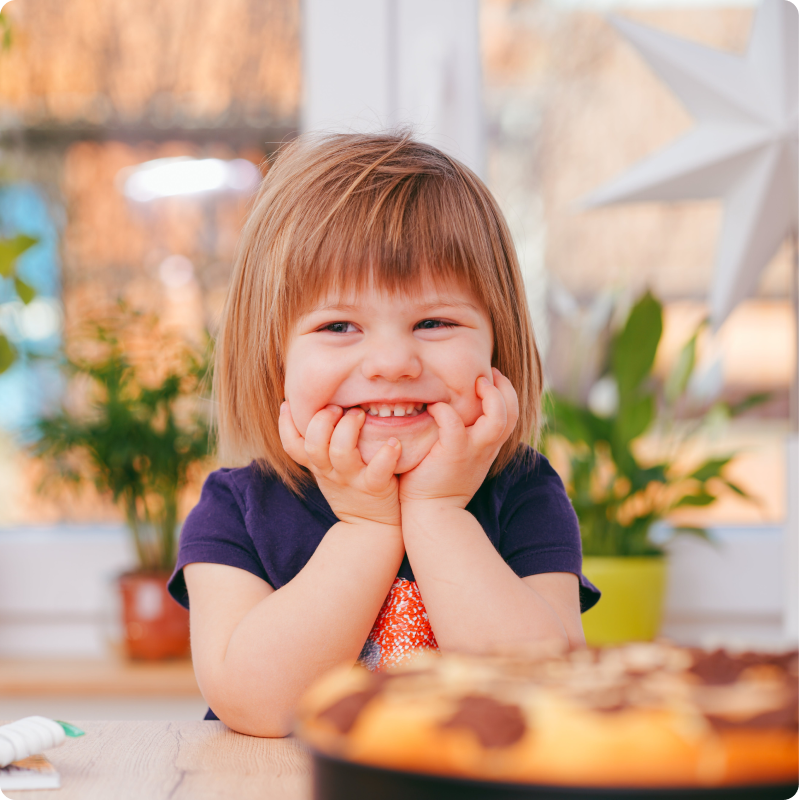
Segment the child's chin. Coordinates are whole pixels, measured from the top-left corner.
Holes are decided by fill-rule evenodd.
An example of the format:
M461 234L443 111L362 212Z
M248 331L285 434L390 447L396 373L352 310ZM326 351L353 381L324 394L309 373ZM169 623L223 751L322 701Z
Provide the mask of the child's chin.
M407 446L404 448L397 466L395 470L395 474L402 474L408 472L418 466L429 452L435 440L427 447ZM369 464L371 460L381 447L383 443L359 443L358 448L362 458L365 464Z
M395 471L395 474L402 474L410 471L420 464L424 457L423 455L416 457L407 457L402 455Z

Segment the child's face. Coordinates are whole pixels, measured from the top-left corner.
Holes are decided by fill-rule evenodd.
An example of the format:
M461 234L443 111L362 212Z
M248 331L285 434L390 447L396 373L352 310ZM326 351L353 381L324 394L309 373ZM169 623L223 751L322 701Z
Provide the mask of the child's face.
M438 438L438 427L426 410L427 403L448 402L468 427L482 414L482 405L474 390L477 378L483 376L493 382L491 368L493 333L488 315L471 291L454 281L441 287L426 282L417 294L390 294L378 289L327 297L298 320L287 347L285 393L297 429L304 437L310 418L330 403L346 409L360 405L367 413L357 446L366 464L390 437L396 437L403 445L397 473L409 472L425 458Z

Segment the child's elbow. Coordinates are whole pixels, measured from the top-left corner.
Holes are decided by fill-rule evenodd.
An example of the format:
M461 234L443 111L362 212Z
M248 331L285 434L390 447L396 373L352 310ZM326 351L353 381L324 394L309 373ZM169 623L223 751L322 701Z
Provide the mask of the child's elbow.
M279 720L264 720L242 719L236 717L224 718L220 715L218 715L223 722L232 730L238 733L250 736L262 738L283 738L290 735L293 729L293 725L285 723Z
M294 726L294 716L293 711L281 710L276 711L271 703L269 711L259 708L257 703L249 704L245 707L228 698L218 697L213 699L206 698L217 717L233 731L246 735L263 738L284 738L292 733Z

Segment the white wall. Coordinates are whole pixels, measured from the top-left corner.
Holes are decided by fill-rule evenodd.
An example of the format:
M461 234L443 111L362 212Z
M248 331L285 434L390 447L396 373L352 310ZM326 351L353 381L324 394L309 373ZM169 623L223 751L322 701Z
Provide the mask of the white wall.
M120 640L119 605L113 578L135 563L132 547L122 526L64 526L0 531L0 657L64 656L102 657L111 642ZM678 538L672 545L664 634L687 644L713 644L717 642L779 644L784 640L785 581L783 536L780 526L715 528L716 547L689 537Z
M303 80L302 131L373 131L404 124L412 124L418 137L452 154L484 176L485 152L479 36L479 0L304 0L302 18Z
M663 634L681 643L711 646L722 643L736 645L783 646L786 642L783 624L787 599L785 595L783 527L772 525L760 527L718 527L711 530L715 543L711 545L695 537L683 536L676 538L669 547L670 563Z
M135 553L124 527L120 525L93 526L66 525L0 530L0 656L52 656L103 657L110 643L121 640L120 605L115 583L116 576L135 565Z

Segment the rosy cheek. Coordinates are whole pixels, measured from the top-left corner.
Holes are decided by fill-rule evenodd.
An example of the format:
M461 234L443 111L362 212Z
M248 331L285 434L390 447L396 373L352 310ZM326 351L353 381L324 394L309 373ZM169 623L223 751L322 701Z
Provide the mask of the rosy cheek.
M460 399L455 409L467 427L473 425L483 412L482 407L482 402L473 387L464 387L460 395Z
M301 435L305 436L306 429L314 413L307 399L302 392L295 390L288 382L284 390L284 395L289 404L294 424Z

